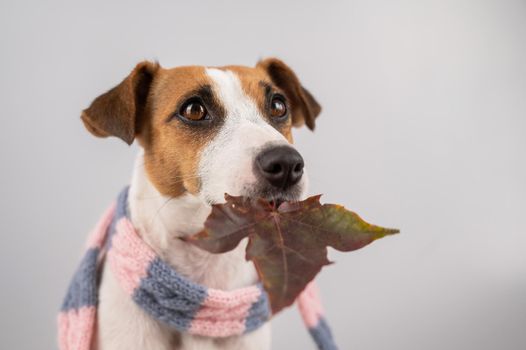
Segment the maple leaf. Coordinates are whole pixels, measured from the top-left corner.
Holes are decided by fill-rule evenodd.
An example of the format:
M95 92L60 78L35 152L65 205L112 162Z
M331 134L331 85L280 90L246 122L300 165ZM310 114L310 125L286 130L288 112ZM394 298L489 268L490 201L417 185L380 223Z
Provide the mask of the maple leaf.
M263 286L269 295L272 312L276 313L285 307L291 305L306 286L317 274L322 267L331 263L327 258L327 246L345 252L359 249L379 238L400 232L396 229L390 229L368 224L357 215L340 205L319 203L320 195L311 197L303 201L295 202L283 202L278 207L261 198L256 200L225 195L226 203L213 205L211 213L206 221L204 230L185 240L211 253L223 253L234 249L244 237L248 237L249 241L246 250L246 259L253 261Z

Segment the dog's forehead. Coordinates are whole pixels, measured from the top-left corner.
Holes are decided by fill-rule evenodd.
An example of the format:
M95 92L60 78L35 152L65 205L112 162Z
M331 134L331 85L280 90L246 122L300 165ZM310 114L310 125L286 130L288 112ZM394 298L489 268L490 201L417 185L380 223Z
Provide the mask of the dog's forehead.
M220 102L225 103L225 99L232 98L239 98L241 94L249 98L258 104L265 98L265 87L271 84L270 79L265 71L254 67L238 66L230 66L217 67L195 66L186 66L167 69L162 69L156 81L154 95L158 100L165 101L172 101L177 100L204 86L209 86Z
M254 67L238 66L224 66L226 67L212 68L206 68L206 74L214 80L214 86L216 90L236 95L241 90L244 96L248 97L257 105L263 105L266 93L265 89L272 85L272 83L266 71Z
M223 67L215 68L221 71L232 74L240 81L241 85L248 94L253 89L258 92L261 92L261 83L269 84L271 83L270 79L267 74L264 70L253 67L239 66L227 66Z
M166 97L182 95L185 93L203 85L209 84L210 80L207 76L205 71L206 67L198 66L183 66L167 69L160 69L154 81L154 92L157 97Z

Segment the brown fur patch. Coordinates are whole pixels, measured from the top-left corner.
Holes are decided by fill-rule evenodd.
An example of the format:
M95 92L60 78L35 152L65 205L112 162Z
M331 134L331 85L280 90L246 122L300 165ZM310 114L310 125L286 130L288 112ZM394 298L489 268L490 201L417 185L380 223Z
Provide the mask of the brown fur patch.
M163 69L159 71L152 85L148 106L150 116L141 128L141 132L137 137L145 152L145 165L147 173L150 179L162 194L174 197L180 195L187 191L194 194L198 192L200 184L197 172L201 151L217 130L212 129L198 130L187 125L175 118L169 120L190 92L212 83L205 73L204 67L181 67L167 70Z
M89 107L82 112L81 118L86 128L94 135L100 137L115 136L120 138L130 145L133 141L138 127L145 114L144 108L152 81L160 67L158 63L153 63L145 61L137 64L133 71L118 85L112 89L96 98Z

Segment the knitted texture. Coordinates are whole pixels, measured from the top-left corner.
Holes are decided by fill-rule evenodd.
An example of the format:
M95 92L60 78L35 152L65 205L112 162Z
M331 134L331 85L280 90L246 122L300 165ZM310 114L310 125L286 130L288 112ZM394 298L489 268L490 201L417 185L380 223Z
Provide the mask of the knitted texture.
M261 284L229 291L208 288L193 282L181 275L165 262L141 239L130 222L127 207L128 187L120 193L117 202L107 210L88 239L87 250L71 282L58 317L59 343L60 350L91 350L94 335L98 300L98 282L102 264L107 262L123 291L127 294L150 316L180 332L209 337L225 337L247 333L258 328L270 319L271 315L268 296ZM298 298L299 309L305 324L319 349L324 350L337 350L324 317L315 286L312 282Z

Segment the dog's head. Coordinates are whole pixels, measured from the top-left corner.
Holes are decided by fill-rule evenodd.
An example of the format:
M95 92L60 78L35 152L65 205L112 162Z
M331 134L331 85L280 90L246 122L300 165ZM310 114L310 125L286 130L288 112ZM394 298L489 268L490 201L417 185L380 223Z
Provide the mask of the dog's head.
M117 86L94 100L90 107L83 111L81 118L89 131L98 137L115 136L130 144L136 139L144 149L145 168L150 180L161 194L172 197L188 192L201 197L209 203L222 202L225 194L263 197L274 200L293 200L302 195L306 185L302 156L292 146L291 127L305 125L312 129L321 108L314 98L300 83L293 71L280 60L272 58L261 61L254 67L231 66L216 68L199 67L195 66L164 69L156 63L142 62Z

